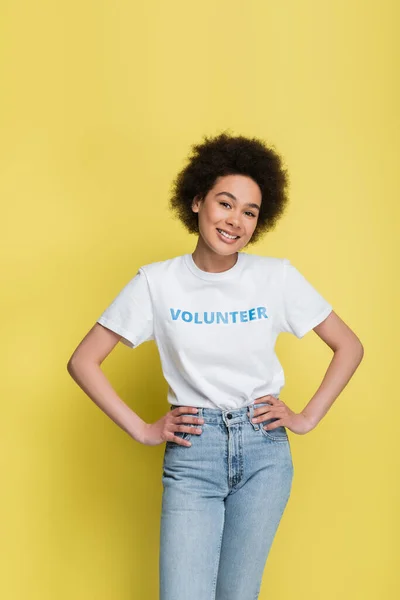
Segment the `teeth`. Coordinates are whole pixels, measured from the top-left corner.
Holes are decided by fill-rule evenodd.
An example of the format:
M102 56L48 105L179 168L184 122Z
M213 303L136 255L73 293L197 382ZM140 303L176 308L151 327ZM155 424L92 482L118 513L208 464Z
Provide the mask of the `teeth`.
M219 232L226 237L230 239L237 239L238 236L232 236L228 234L222 230L218 229Z

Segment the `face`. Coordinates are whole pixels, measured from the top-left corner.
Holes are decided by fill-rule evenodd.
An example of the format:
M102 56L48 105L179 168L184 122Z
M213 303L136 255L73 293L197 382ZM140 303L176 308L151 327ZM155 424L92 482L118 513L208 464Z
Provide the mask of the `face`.
M258 185L254 180L247 176L235 174L219 177L216 181L214 186L202 200L195 198L192 204L193 211L198 213L198 221L200 234L206 244L216 253L222 255L228 255L240 251L250 240L256 227L262 199L261 191ZM232 239L225 236L221 231L236 237Z

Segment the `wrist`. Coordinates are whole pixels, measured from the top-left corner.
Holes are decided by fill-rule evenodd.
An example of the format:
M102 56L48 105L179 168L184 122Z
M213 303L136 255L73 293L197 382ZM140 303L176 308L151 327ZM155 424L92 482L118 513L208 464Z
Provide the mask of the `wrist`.
M147 444L148 429L150 425L144 421L142 421L130 434L133 439L138 442L142 444Z
M300 413L306 420L310 425L311 429L310 430L315 428L317 425L319 421L316 418L309 414L305 411L301 411Z

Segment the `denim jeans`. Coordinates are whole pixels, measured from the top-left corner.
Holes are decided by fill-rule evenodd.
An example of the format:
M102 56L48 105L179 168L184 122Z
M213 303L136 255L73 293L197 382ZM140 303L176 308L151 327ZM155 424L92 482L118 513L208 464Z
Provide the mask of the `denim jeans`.
M159 585L161 600L256 600L259 595L264 567L277 529L290 495L293 476L292 454L286 429L283 425L268 431L261 427L278 419L272 418L256 424L251 422L254 408L264 405L257 403L240 409L224 410L199 407L198 413L184 413L204 418L204 424L188 426L202 428L201 435L181 432L175 434L192 442L190 447L168 441L165 446L162 478L163 488L160 530Z

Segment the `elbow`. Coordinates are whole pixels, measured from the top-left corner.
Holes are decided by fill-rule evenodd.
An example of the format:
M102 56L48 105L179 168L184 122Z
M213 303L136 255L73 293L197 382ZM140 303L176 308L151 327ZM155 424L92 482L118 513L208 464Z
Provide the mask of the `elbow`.
M355 336L355 341L357 348L357 349L361 356L363 356L364 352L364 347L361 341L358 336Z
M67 364L67 371L75 380L77 373L81 372L85 369L94 365L100 367L101 363L95 360L82 355L82 354L76 355L78 354L74 353L69 360Z
M362 360L364 355L364 347L359 339L357 337L355 344L354 354L357 356L359 364Z
M74 377L75 374L78 367L78 365L79 361L77 357L74 353L70 358L67 364L67 372L72 376L70 377Z
M353 332L352 333L351 337L347 340L352 352L359 360L360 363L364 355L364 347L361 341L357 335Z
M348 339L342 344L337 347L334 351L338 351L341 353L346 353L346 355L350 356L359 363L362 361L364 354L364 348L361 342L355 335L352 339Z
M72 356L69 360L66 366L67 370L68 373L72 376L74 368L74 357Z

